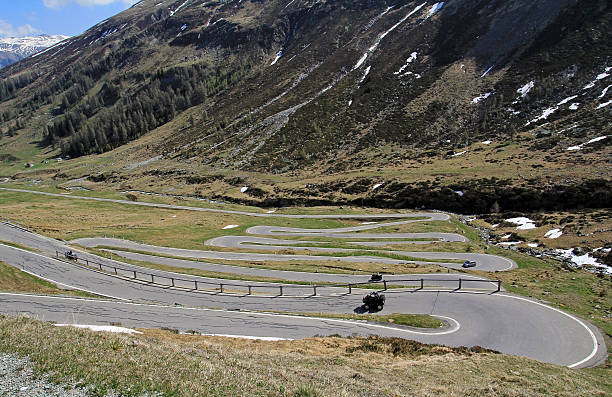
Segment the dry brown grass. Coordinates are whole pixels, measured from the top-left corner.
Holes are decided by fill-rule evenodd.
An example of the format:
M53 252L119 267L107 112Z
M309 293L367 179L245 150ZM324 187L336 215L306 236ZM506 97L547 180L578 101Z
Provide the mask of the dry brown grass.
M22 317L0 317L0 350L29 356L39 371L52 373L55 380L70 378L79 379L84 384L93 384L100 395L112 388L125 395L134 395L146 391L156 391L164 395L185 396L300 396L307 389L317 396L537 396L545 395L568 396L603 396L612 391L606 379L585 371L578 371L521 358L497 354L479 349L456 349L421 344L401 339L385 338L312 338L294 341L270 342L183 335L157 330L145 330L144 335L132 336L90 332L86 330L54 327L46 323Z
M56 285L19 270L19 269L0 260L0 291L5 292L36 293L35 294L55 295L60 294L82 296L86 296L91 297L92 295L78 291L66 290L58 288Z

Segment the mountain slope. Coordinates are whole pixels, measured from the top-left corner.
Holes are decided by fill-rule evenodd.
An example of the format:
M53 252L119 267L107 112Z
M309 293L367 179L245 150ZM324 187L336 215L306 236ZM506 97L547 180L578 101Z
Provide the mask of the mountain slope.
M526 185L539 190L558 184L577 184L583 179L605 177L610 155L611 68L610 6L604 1L550 0L535 2L525 0L375 1L252 0L248 1L144 1L45 52L0 71L0 111L3 131L13 136L9 141L39 140L42 147L55 148L72 157L107 152L122 166L100 169L125 174L136 186L150 184L148 172L160 167L176 170L188 166L195 175L216 170L241 170L249 175L282 174L294 180L327 178L331 187L299 192L288 186L281 195L326 197L325 190L340 192L348 185L341 181L359 174L402 183L420 181L443 185L460 181L473 188L479 178L506 177L510 185ZM208 190L214 178L204 179L191 192ZM377 181L355 182L364 186L354 193L364 195ZM149 163L126 162L126 152ZM269 182L263 196L275 190ZM184 177L173 179L180 186Z

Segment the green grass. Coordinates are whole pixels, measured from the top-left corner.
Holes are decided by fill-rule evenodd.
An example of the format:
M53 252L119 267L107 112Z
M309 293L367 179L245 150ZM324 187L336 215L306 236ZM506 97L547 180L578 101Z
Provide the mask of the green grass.
M80 291L74 290L65 290L59 288L54 284L22 271L0 260L0 291L4 292L25 293L31 293L49 295L67 295L85 297L95 297L95 295Z
M343 314L321 313L284 312L274 312L277 313L308 317L325 318L350 320L363 321L381 324L406 326L411 327L432 329L441 327L445 324L438 319L429 315L423 314L405 314L397 313L380 315L374 314Z

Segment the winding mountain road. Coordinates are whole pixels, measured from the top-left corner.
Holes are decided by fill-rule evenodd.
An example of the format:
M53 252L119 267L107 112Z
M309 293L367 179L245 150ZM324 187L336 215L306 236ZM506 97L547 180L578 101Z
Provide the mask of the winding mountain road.
M600 332L587 322L537 301L502 293L468 293L441 288L436 291L408 289L389 290L385 312L432 314L448 322L448 327L437 330L422 330L341 320L307 318L255 312L260 311L351 313L360 307L360 290L338 296L292 297L247 296L232 294L208 293L131 281L51 257L53 251L67 247L64 243L5 225L0 228L0 239L14 241L42 251L38 253L0 244L0 259L31 273L60 284L89 291L113 299L108 301L60 297L47 297L22 294L0 294L0 305L2 312L12 314L31 314L45 320L73 323L104 324L119 322L124 326L141 327L172 327L183 331L194 330L207 334L222 334L297 338L316 335L336 334L347 335L355 333L362 335L373 334L404 337L427 343L437 343L453 346L481 346L511 354L519 355L576 368L595 365L605 359L606 348ZM458 275L444 274L447 279Z

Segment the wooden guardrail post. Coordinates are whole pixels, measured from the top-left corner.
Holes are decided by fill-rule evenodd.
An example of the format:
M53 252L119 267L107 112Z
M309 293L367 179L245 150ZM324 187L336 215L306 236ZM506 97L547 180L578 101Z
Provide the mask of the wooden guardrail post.
M97 264L99 265L99 270L102 271L102 264L101 263Z
M155 275L151 274L151 283L154 283L154 276Z
M423 289L424 287L424 280L422 277L420 280L420 289Z
M280 294L280 296L283 296L283 286L279 286Z
M133 277L135 280L137 276L136 275L136 271L133 271Z
M250 285L248 285L248 295L251 295L252 293L252 286Z
M348 284L348 293L351 294L352 292L352 285L350 284Z
M223 293L224 291L224 289L223 284L220 284L220 292Z
M459 278L459 284L458 289L460 290L462 287L462 280L463 279Z
M384 288L384 290L387 290L387 281L385 280L383 280Z
M199 281L195 280L194 281L195 290L198 290L198 282Z
M313 296L317 296L317 286L313 286Z
M497 288L496 292L500 292L501 290L501 280L497 280Z
M175 287L175 279L173 278L171 278L172 287Z

